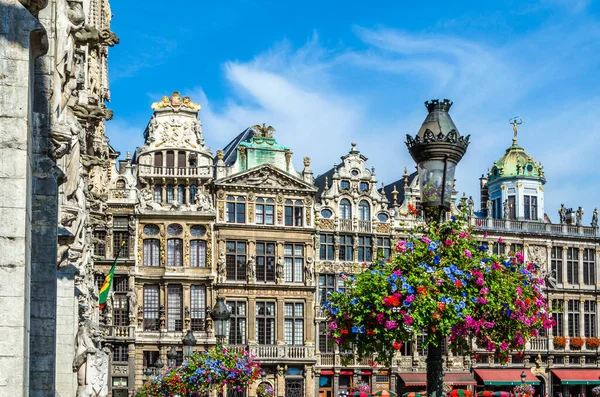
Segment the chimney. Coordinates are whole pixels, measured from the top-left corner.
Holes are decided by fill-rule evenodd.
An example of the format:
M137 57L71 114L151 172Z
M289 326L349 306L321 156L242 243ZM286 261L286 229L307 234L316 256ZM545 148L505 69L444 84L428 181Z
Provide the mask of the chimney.
M493 214L487 214L487 202L489 198L489 191L487 185L487 183L488 179L482 174L481 178L479 179L480 181L480 209L484 212L486 216L490 216Z

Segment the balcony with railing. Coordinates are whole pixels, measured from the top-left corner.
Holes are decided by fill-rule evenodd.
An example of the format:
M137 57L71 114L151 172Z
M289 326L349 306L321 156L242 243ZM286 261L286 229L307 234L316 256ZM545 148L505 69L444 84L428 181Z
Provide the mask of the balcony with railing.
M110 326L108 336L115 339L135 339L135 326L130 325L128 326Z
M212 173L212 166L203 166L175 167L159 166L140 164L139 167L139 172L141 176L162 177L209 177Z
M251 345L249 348L250 352L259 360L266 361L264 360L271 361L283 360L290 361L310 361L314 360L314 347L310 346L279 345Z
M469 222L478 229L536 233L545 234L553 234L577 236L587 236L594 237L600 235L599 231L597 227L569 225L563 224L553 224L542 222L519 220L510 220L487 218L478 218L472 217Z

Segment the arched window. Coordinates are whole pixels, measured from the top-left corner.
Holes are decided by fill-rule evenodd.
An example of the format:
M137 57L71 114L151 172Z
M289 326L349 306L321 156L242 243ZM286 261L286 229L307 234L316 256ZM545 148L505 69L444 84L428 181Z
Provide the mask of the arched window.
M167 266L183 266L183 244L182 239L175 238L167 240Z
M350 201L347 199L343 199L340 201L339 208L339 213L340 219L346 220L350 220L352 217L352 210Z
M166 201L168 204L173 203L174 199L174 189L173 185L167 185L166 190L166 196L167 194Z
M126 188L126 184L124 180L120 179L116 182L116 188L119 189L124 189Z
M152 238L150 239L144 239L143 244L143 266L149 266L156 267L160 266L160 240Z
M185 189L183 185L179 185L177 188L177 199L179 204L184 204L185 202Z
M368 202L364 200L363 200L359 202L358 210L359 220L366 221L370 220L370 207Z
M162 186L158 184L154 186L154 201L159 204L162 203Z
M196 204L197 185L193 184L190 187L190 203L192 204Z
M190 267L206 267L206 242L201 240L192 240L190 243Z

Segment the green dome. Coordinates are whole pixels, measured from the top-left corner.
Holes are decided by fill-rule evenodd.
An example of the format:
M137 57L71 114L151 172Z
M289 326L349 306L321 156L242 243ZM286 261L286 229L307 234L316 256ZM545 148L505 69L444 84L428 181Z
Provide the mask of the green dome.
M488 183L500 180L509 179L533 179L540 180L543 185L546 181L542 165L537 163L534 159L525 152L523 148L517 145L516 138L513 138L513 144L509 147L501 158L495 162L488 174Z

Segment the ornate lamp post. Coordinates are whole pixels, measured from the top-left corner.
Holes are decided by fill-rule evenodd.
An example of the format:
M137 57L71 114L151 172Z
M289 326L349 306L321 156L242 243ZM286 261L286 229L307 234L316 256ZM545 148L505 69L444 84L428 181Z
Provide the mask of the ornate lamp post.
M162 361L159 357L155 363L154 365L157 369L157 370L160 375L160 372L164 366L163 362Z
M421 203L425 218L429 222L439 222L450 208L451 198L454 180L455 169L466 151L469 143L469 136L464 137L460 135L448 112L453 103L447 99L442 101L434 100L424 102L429 113L415 137L407 136L406 144L412 157L417 164L421 198ZM443 393L442 336L437 338L437 346L432 344L428 345L427 366L427 395L431 397L441 397Z
M171 346L171 347L168 353L167 352L168 366L170 368L174 368L176 364L177 354L177 350L176 352L175 346Z
M183 346L183 352L184 358L188 358L193 354L194 348L196 344L196 340L191 330L188 330L186 334L182 340Z
M526 384L526 376L527 378L525 371L522 371L521 376L520 374L521 382L522 386L525 386Z
M231 313L225 303L223 297L217 297L216 302L210 315L214 322L215 336L218 344L223 344L227 335L227 332L229 324L229 320Z
M153 373L152 368L151 370L150 366L151 365L147 366L144 372L144 374L146 377L146 382L149 382Z

